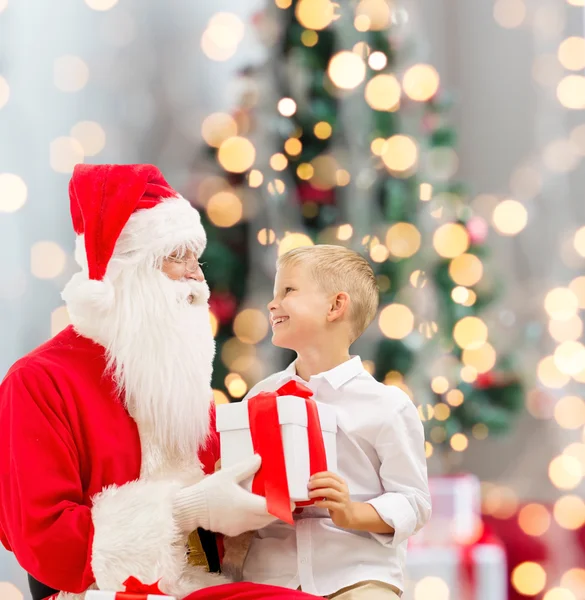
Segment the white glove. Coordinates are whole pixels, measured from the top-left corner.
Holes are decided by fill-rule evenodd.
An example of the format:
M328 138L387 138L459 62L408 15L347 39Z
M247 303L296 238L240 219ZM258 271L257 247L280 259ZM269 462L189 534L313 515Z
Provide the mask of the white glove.
M174 503L174 516L177 523L184 532L191 532L199 527L234 538L244 532L261 529L277 519L268 513L265 498L247 491L239 484L256 473L261 466L261 456L255 455L238 464L219 471L188 487L184 488L177 493Z

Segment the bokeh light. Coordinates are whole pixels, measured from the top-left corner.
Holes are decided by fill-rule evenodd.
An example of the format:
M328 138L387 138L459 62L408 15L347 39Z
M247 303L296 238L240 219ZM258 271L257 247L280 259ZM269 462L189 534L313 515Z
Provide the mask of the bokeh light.
M302 151L302 144L300 140L296 138L288 138L284 144L284 148L285 152L291 156L298 156Z
M543 164L551 171L557 173L567 173L575 169L581 159L578 146L574 142L569 139L562 138L552 141L544 147L543 154Z
M542 536L547 532L551 524L551 516L547 508L541 504L531 503L522 507L518 514L518 522L521 529L527 534L533 536Z
M98 11L105 11L109 10L118 4L118 0L85 0L85 3L92 9Z
M483 275L483 265L480 259L475 255L465 253L453 259L449 266L449 273L454 282L462 286L472 286L479 282Z
M291 98L286 97L279 100L277 107L280 114L286 117L290 117L296 113L297 107L296 102Z
M293 249L300 247L312 246L314 243L312 239L308 235L301 233L287 233L284 237L280 242L278 248L278 256L281 256L287 252Z
M557 87L557 97L562 105L567 108L577 110L585 108L585 77L581 75L576 75L572 74L564 77L559 83Z
M429 576L422 579L416 583L414 590L414 600L453 600L450 595L449 587L445 581L439 577L433 577Z
M341 89L348 90L354 89L364 81L366 70L366 65L363 59L353 52L344 50L337 53L331 58L328 68L328 73L329 77L334 84ZM311 2L314 0L306 0Z
M585 402L580 396L569 395L559 399L554 408L554 417L559 426L565 429L577 429L585 425Z
M284 154L280 153L276 153L271 156L269 161L270 167L276 171L283 171L288 165L288 160Z
M219 148L224 141L237 135L237 124L233 117L225 113L218 112L208 115L204 120L201 127L202 137L209 146Z
M473 316L468 316L459 320L455 325L453 331L453 337L456 343L463 349L467 349L471 350L478 349L486 343L488 335L488 329L486 325L480 318Z
M53 170L60 173L72 173L75 165L84 162L84 153L83 148L79 141L75 138L62 136L53 140L50 144L50 164Z
M540 564L533 562L527 561L516 566L512 571L511 580L513 586L521 595L534 596L542 592L546 584L547 579L545 570Z
M324 29L329 26L336 17L336 12L337 4L329 0L299 0L295 8L295 14L300 24L305 28L318 31Z
M576 375L585 369L585 346L579 342L570 340L560 343L553 353L555 364L560 371L568 375Z
M458 223L446 223L437 228L433 236L433 245L438 254L445 258L455 258L463 254L468 250L470 242L469 235L464 226Z
M553 509L553 513L555 520L562 528L570 530L576 530L581 528L585 523L585 501L580 497L576 495L567 495L559 498L555 503Z
M450 440L450 445L453 450L457 452L462 452L467 449L469 443L468 439L466 435L462 433L455 433Z
M310 180L311 180L311 185L316 189L325 191L334 188L337 184L337 176L338 164L335 158L332 155L324 154L312 159L311 166L313 170Z
M221 390L213 389L213 396L215 405L225 404L229 404L229 399L226 394L222 391Z
M5 78L0 75L0 110L6 105L9 100L10 96L10 88L8 83Z
M583 332L583 320L576 315L567 320L560 321L552 319L549 321L548 328L550 334L553 339L559 342L563 342L571 340L576 340L580 338Z
M508 29L518 28L524 21L526 17L526 7L523 0L496 0L493 7L493 16L496 22L502 27Z
M573 291L568 288L559 287L553 289L548 292L545 298L544 305L546 311L551 318L560 321L565 321L573 318L576 314L579 307L579 302L577 297Z
M577 458L567 455L561 455L556 457L550 462L548 472L549 478L554 486L562 490L571 490L577 487L581 481L583 473L580 462Z
M234 398L241 398L247 393L248 387L246 383L239 374L235 373L229 373L226 377L224 382L227 389L230 395Z
M50 241L39 241L32 245L30 252L30 266L32 274L39 279L51 279L57 277L64 271L67 261L67 257L63 249L57 243Z
M10 173L0 173L0 213L14 213L23 207L26 202L28 193L26 184L20 176Z
M77 140L80 144L83 150L84 156L94 156L100 153L104 148L106 144L106 136L105 132L99 123L91 121L81 121L72 127L71 132L71 137Z
M494 347L490 344L487 341L478 348L467 348L462 351L462 361L464 365L473 367L478 373L487 373L495 366L497 355Z
M368 65L374 70L381 70L385 68L388 61L387 57L384 53L379 51L374 51L368 58Z
M233 326L234 332L237 338L243 342L249 344L256 344L266 337L269 329L268 321L264 313L256 309L244 309L236 315Z
M503 235L509 236L516 235L525 228L528 220L528 214L526 208L518 201L509 199L501 202L495 207L492 217L492 222L496 230Z
M258 233L257 238L261 245L267 245L275 243L276 239L276 233L271 229L262 228Z
M398 258L407 258L412 256L419 250L421 243L421 235L416 226L410 223L403 222L396 223L389 228L385 240L386 246L391 254Z
M24 600L24 596L22 592L13 584L8 582L0 581L0 597L3 600Z
M570 380L570 376L561 372L556 365L554 358L554 356L547 356L538 361L536 372L538 378L544 386L554 389L559 389L566 385Z
M390 74L380 74L373 77L366 86L365 91L365 98L370 107L376 110L385 111L394 111L398 109L400 104L401 90L400 84L395 76Z
M201 47L205 55L209 58L216 61L224 61L232 57L235 53L239 44L243 39L245 31L245 26L241 19L235 14L226 12L218 12L211 17L203 34L201 40Z
M405 305L396 303L385 306L381 311L379 317L379 325L380 329L385 336L392 339L403 339L412 332L414 325L414 316L410 308Z
M89 69L86 63L78 56L67 55L58 58L54 61L53 76L55 86L60 90L66 92L77 92L84 88L89 79Z
M394 175L398 177L407 177L416 166L418 159L418 148L414 139L406 135L398 134L389 138L386 142L383 148L381 158L388 170Z
M368 26L366 30L377 31L383 30L390 26L392 15L390 6L387 0L360 0L355 10L356 18L360 18L366 22L367 22Z
M585 38L576 36L572 36L563 40L559 46L558 53L559 62L568 70L580 71L585 69Z
M314 133L317 138L322 140L327 139L331 136L332 132L332 127L329 123L324 121L319 121L321 122L316 123L314 127Z
M570 590L559 587L555 587L548 590L545 594L542 600L578 600L575 596Z
M219 148L218 155L218 160L222 167L227 171L235 173L242 173L249 169L254 163L256 156L256 151L254 146L249 139L239 136L233 136L222 142Z
M251 188L257 188L261 186L264 180L263 174L257 169L250 170L248 177L248 183Z
M425 64L418 64L409 68L404 75L403 80L403 85L405 93L413 100L422 102L426 102L434 96L438 90L440 81L439 75L433 66Z
M212 223L218 227L230 227L234 225L241 219L243 212L242 200L232 191L225 190L216 193L209 199L206 208L207 214Z

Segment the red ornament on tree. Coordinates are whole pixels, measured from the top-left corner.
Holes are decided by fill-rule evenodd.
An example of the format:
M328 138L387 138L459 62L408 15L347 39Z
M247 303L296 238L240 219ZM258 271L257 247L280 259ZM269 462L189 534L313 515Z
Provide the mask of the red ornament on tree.
M479 389L486 389L494 386L496 382L494 375L490 372L486 372L488 373L483 373L478 375L475 381L475 387Z
M333 189L324 190L320 190L307 183L301 183L298 187L298 197L302 205L303 204L311 202L322 205L329 205L335 203L335 195Z
M234 317L237 305L236 300L233 295L228 292L213 292L210 297L209 302L209 307L211 311L215 316L220 324L224 325L230 322Z
M475 245L479 245L485 243L489 231L489 227L487 223L483 218L478 216L474 216L467 222L466 227L469 237L471 244Z

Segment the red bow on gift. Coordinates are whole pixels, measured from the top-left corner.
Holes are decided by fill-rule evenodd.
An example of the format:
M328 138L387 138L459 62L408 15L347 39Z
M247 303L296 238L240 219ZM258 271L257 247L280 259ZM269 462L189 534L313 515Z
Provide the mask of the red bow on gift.
M314 392L296 381L291 380L275 392L263 392L248 400L248 409L250 428L254 451L262 457L262 466L253 479L252 492L266 497L268 513L290 524L294 524L291 508L291 503L286 471L285 458L279 422L277 396L293 395L304 398L307 411L310 466L310 475L327 470L327 461L317 405L311 397ZM298 506L307 506L313 504L315 500L296 504Z
M148 595L161 595L163 594L158 585L159 580L153 584L148 585L141 582L137 578L130 576L124 583L126 590L123 594L123 600L143 600Z

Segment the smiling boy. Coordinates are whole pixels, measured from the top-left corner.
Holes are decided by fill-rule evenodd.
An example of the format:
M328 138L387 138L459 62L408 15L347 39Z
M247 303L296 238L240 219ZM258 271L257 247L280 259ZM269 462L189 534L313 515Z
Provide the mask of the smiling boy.
M279 520L255 533L244 566L244 580L274 584L340 600L392 599L402 595L407 540L428 521L431 511L422 425L414 404L402 390L379 383L365 370L359 357L350 355L350 346L364 331L376 315L379 297L375 276L368 262L356 252L339 246L319 245L291 250L278 260L273 299L269 304L274 345L296 351L297 358L288 368L265 379L250 390L248 398L262 391L274 391L290 379L302 382L313 391L315 400L335 407L338 421L337 445L338 473L317 473L309 483L309 497L319 499L314 505L295 515L295 528Z

